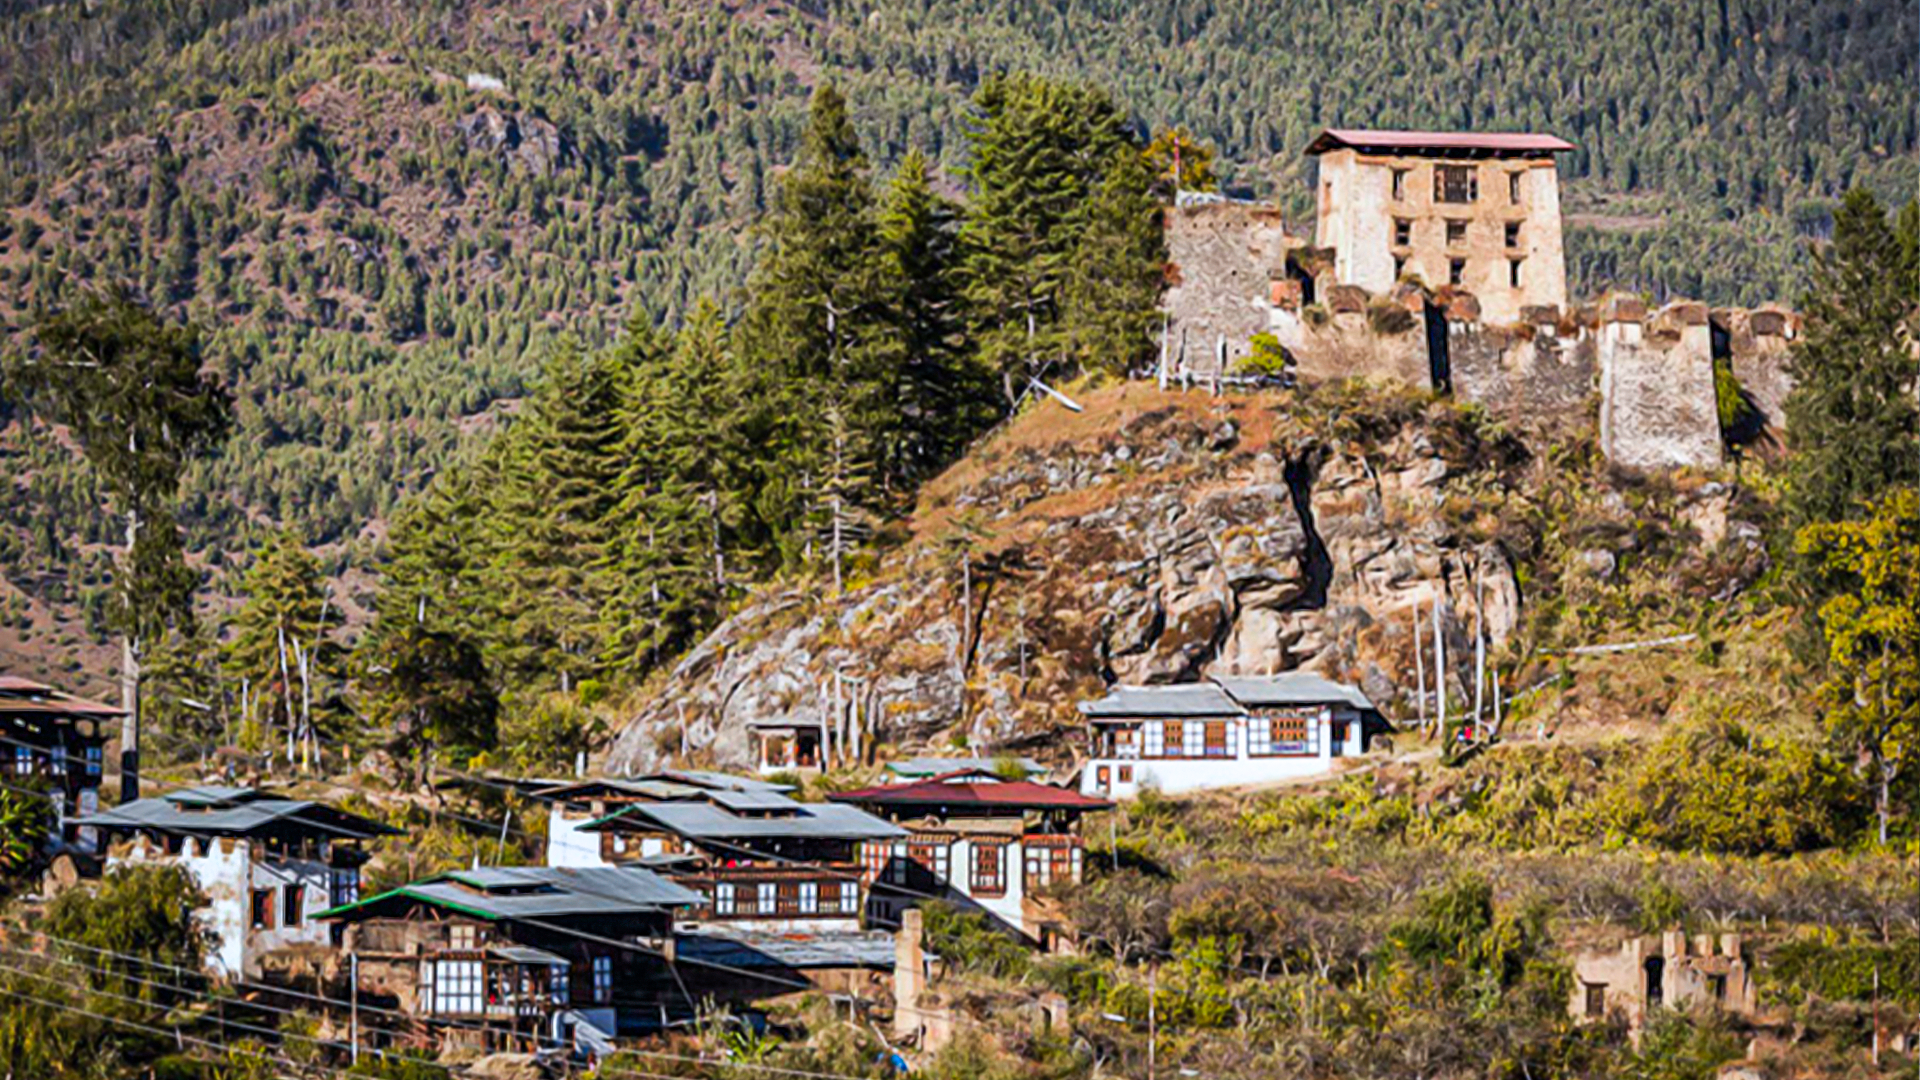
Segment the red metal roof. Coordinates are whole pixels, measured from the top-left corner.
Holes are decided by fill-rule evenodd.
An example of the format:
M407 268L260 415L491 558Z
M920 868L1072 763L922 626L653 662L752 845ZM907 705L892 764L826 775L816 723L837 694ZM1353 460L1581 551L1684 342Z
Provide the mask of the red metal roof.
M912 783L876 786L827 795L828 800L886 805L972 805L1045 809L1103 810L1112 807L1112 802L1088 797L1067 789L1025 780L1003 780L983 771L973 770L946 774Z
M0 715L53 714L67 716L106 718L123 715L123 709L71 695L31 679L13 675L0 675Z
M1574 145L1556 136L1542 133L1438 132L1327 128L1309 144L1305 152L1314 155L1338 148L1449 152L1464 152L1477 154L1535 156L1575 150Z

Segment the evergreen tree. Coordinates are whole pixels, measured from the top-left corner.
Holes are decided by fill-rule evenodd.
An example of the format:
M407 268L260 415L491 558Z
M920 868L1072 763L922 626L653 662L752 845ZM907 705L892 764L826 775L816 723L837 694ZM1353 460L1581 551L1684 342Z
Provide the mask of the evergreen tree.
M319 563L291 529L275 533L257 552L243 579L244 604L231 622L232 635L223 649L222 666L230 687L240 687L246 704L240 718L262 735L275 729L285 730L289 755L297 741L310 745L317 737L315 710L328 711L332 682L339 676L338 647L329 634L338 622Z
M1867 502L1892 488L1920 484L1920 449L1916 443L1916 378L1920 368L1913 351L1912 320L1920 295L1920 206L1910 202L1892 223L1872 194L1858 189L1848 194L1835 214L1832 246L1815 256L1811 289L1804 301L1805 332L1792 348L1791 369L1795 384L1784 405L1792 450L1783 505L1792 529L1858 517Z
M1129 146L1115 151L1111 164L1094 195L1085 204L1085 215L1066 287L1062 320L1068 354L1085 370L1100 370L1122 376L1151 362L1154 354L1154 337L1167 260L1162 222L1162 204L1151 194L1149 169L1142 155Z
M884 308L888 324L885 340L901 353L897 369L897 428L880 441L882 470L889 492L901 491L946 465L994 415L991 382L971 355L959 291L957 238L960 208L933 189L928 161L917 149L908 153L888 188L879 213L878 228L884 264Z
M982 363L1000 374L1009 403L1024 386L1026 375L1037 374L1065 353L1059 325L1065 290L1086 218L1084 206L1095 193L1117 150L1130 144L1120 113L1105 92L1081 85L1058 83L1032 76L1006 76L987 79L973 98L974 122L968 133L973 193L963 231L965 292Z
M514 426L499 457L499 480L492 494L488 522L492 563L486 571L487 586L501 605L496 645L503 675L518 683L544 685L556 678L562 690L598 672L605 652L605 607L610 583L601 568L610 546L611 511L619 475L619 393L613 368L604 356L586 356L570 344L556 353L523 417Z
M201 340L195 327L170 325L124 296L90 296L37 326L40 353L13 367L9 380L24 393L26 403L50 422L67 426L124 524L124 545L118 557L112 622L122 635L121 679L124 716L121 741L122 798L138 798L141 663L147 646L175 627L184 631L192 625L191 597L196 575L186 566L174 507L189 460L211 451L225 437L232 400L217 381L201 372Z

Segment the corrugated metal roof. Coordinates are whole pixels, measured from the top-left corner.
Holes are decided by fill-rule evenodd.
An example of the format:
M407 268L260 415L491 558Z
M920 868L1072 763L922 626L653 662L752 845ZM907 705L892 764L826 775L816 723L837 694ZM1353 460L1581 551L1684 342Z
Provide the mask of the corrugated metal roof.
M77 825L127 829L147 829L197 836L234 836L251 834L269 825L285 823L331 837L364 838L398 833L393 828L376 821L310 801L285 799L247 788L210 787L180 790L161 797L141 799L76 819Z
M534 919L569 916L653 913L702 902L700 896L650 871L635 867L487 867L439 875L321 913L318 918L368 917L409 900L458 911L487 919Z
M1267 706L1345 703L1362 710L1374 710L1375 706L1357 687L1332 681L1317 674L1301 671L1295 671L1268 676L1222 676L1214 679L1232 698L1249 708Z
M801 934L778 934L731 931L676 935L675 957L739 968L790 968L794 969L856 967L890 969L894 966L895 944L892 935L882 932L853 932Z
M1091 719L1232 716L1242 715L1245 711L1216 685L1208 682L1150 686L1113 686L1103 698L1078 704L1079 711Z
M791 816L767 817L741 816L707 802L672 802L634 805L580 828L597 832L601 826L619 819L643 825L650 824L686 838L720 840L790 838L841 839L851 840L900 838L906 835L906 831L854 807L828 803L797 804L800 812Z
M1554 135L1535 133L1448 132L1327 128L1306 147L1305 154L1313 155L1342 147L1365 149L1455 151L1532 156L1575 150L1574 145Z
M1112 803L1082 795L1076 791L1024 780L1002 780L976 770L903 784L882 785L832 794L827 797L836 801L895 806L980 806L1028 809L1070 809L1091 811L1111 808Z
M488 953L517 964L569 965L569 961L553 953L527 946L505 945L489 946Z
M677 780L704 788L746 791L767 791L785 793L795 790L793 785L778 783L751 777L742 776L707 770L689 770L681 769L664 771L656 775L668 779Z
M975 770L994 771L1002 760L1012 760L1029 775L1046 772L1045 768L1030 758L1022 757L1012 759L977 757L922 757L900 762L889 763L885 768L896 775L912 777L929 777L955 772Z
M715 803L733 811L758 810L798 811L802 804L780 793L763 791L729 791L708 791L705 796Z

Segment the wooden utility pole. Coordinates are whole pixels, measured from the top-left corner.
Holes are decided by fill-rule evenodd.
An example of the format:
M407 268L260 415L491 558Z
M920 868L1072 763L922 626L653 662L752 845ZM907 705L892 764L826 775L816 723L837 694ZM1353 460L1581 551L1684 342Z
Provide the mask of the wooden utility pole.
M350 977L350 1064L357 1065L359 1061L360 1047L358 1012L359 989L357 948L349 957Z
M1433 603L1432 614L1435 657L1435 689L1437 704L1437 730L1444 739L1447 719L1446 661L1441 597L1436 597Z

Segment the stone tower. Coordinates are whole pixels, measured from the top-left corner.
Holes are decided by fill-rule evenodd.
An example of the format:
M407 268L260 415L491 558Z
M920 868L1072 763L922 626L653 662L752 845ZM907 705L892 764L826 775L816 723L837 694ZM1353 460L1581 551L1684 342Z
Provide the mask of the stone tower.
M1318 160L1316 245L1335 250L1335 280L1384 295L1403 277L1415 276L1431 288L1452 286L1474 294L1488 323L1516 323L1527 305L1566 306L1566 279L1555 154L1575 149L1569 142L1547 134L1489 134L1326 129L1306 148Z

